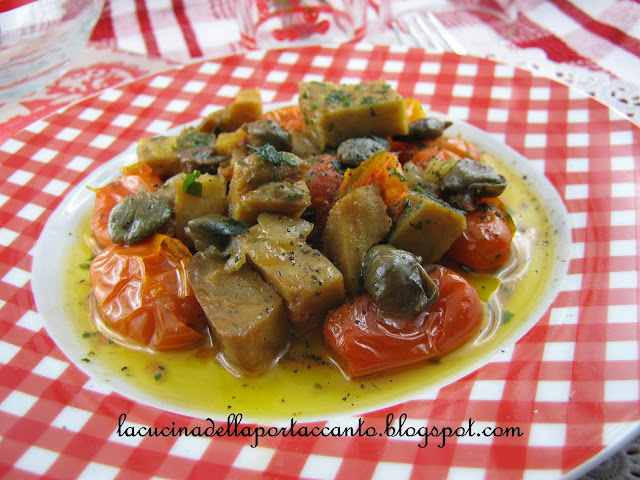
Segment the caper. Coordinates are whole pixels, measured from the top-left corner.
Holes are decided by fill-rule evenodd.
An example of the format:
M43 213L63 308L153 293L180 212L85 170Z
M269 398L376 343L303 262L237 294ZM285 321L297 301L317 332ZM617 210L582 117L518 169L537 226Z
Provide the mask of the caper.
M416 119L408 125L408 131L407 135L395 136L392 138L397 141L421 141L433 140L441 136L446 128L452 125L452 121L445 121L431 117Z
M340 163L349 167L356 167L361 163L369 158L374 154L380 151L384 151L386 146L371 138L363 137L361 138L353 138L346 140L340 144L337 150L337 153Z
M466 158L457 162L441 179L439 183L439 187L440 191L450 204L457 208L460 208L467 211L474 210L476 204L475 200L481 198L497 197L504 191L507 185L507 181L505 177L499 174L489 165Z
M267 119L261 119L245 125L248 137L248 143L255 147L260 147L270 143L278 151L291 151L292 145L292 141L290 133L283 128L281 124L273 120Z
M109 235L113 243L121 245L132 245L143 241L162 229L172 216L172 202L166 195L161 195L142 190L126 197L113 208L109 216L108 229Z
M189 148L178 152L178 158L179 158L182 172L191 173L197 170L201 173L217 174L218 166L228 158L226 156L218 154L213 146L204 146Z
M383 244L372 247L365 255L363 261L363 275L364 287L383 313L414 316L430 307L437 298L439 293L438 288L421 265L418 257L407 251L396 248L390 245Z
M196 249L203 252L212 246L219 250L223 250L227 245L230 237L240 235L246 233L249 227L246 223L218 214L209 214L204 216L198 217L189 221L185 229L185 233L193 240Z

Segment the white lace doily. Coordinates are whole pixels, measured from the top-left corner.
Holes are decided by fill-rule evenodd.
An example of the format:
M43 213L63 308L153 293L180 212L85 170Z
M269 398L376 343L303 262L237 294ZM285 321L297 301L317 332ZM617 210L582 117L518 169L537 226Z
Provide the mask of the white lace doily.
M470 48L469 54L494 60L528 70L538 75L554 79L577 89L593 97L599 101L625 115L636 124L640 125L640 85L634 84L617 79L603 71L596 71L583 67L567 64L559 64L548 60L544 51L536 48L522 49L515 49L505 45L493 44L488 49L485 43L478 46Z

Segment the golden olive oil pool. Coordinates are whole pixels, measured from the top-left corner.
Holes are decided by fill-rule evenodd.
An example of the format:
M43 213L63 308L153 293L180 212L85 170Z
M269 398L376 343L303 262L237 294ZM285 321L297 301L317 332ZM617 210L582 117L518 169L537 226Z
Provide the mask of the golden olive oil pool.
M226 419L230 413L242 414L247 421L256 420L318 419L367 411L403 400L426 388L444 385L468 372L480 362L489 361L498 350L515 341L518 325L525 321L536 307L537 297L528 293L545 291L550 284L556 255L554 228L548 218L543 199L538 196L526 178L510 170L502 162L487 158L496 170L508 178L509 185L501 197L507 205L517 226L514 261L507 271L497 275L467 275L487 304L484 327L475 340L446 356L405 369L356 379L346 379L330 358L319 333L295 342L277 365L262 376L239 378L232 375L217 362L213 353L205 348L186 351L158 353L130 349L105 339L98 331L90 316L87 299L91 290L88 267L92 254L87 242L88 226L78 233L78 243L68 254L68 274L65 278L69 321L73 323L74 334L86 342L86 352L81 358L72 358L72 362L97 364L104 373L102 380L113 385L125 385L127 391L121 393L171 411L215 419Z

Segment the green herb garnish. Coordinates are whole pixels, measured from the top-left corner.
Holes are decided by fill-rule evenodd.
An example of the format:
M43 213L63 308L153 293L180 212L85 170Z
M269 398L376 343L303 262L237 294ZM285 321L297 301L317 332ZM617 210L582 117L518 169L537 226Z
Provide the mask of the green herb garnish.
M213 138L211 134L206 132L202 132L198 130L193 129L189 129L182 134L178 139L176 145L178 150L183 150L191 148L208 146L212 145Z
M266 144L260 147L254 147L248 144L248 148L254 151L259 157L259 158L265 162L269 162L275 165L285 164L290 166L297 167L298 165L296 161L289 154L285 152L278 152L272 144Z
M203 183L196 179L202 174L197 170L185 176L182 186L182 191L192 196L202 197Z
M345 106L350 106L351 102L349 98L346 93L342 90L335 90L330 93L325 99L325 101L330 102L338 102Z
M502 312L501 317L501 323L505 324L509 322L514 316L515 314L507 310L506 310Z

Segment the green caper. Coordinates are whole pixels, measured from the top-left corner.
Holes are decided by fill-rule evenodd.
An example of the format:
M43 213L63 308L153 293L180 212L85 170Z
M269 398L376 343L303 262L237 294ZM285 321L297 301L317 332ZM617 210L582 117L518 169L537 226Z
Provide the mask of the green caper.
M267 119L261 119L247 124L245 128L247 132L248 139L248 143L255 147L260 147L269 144L273 145L276 150L281 151L291 151L292 145L292 141L290 133L283 128L281 124L273 120Z
M406 315L412 317L425 310L435 302L439 293L438 288L421 265L418 257L407 251L396 248L390 245L383 244L372 247L365 255L363 261L363 273L364 287L377 305L384 313Z
M453 206L467 211L474 210L476 204L475 199L482 198L497 197L504 191L507 185L507 180L504 176L500 175L489 165L466 158L457 162L441 179L439 183L439 190L447 200Z
M364 137L360 138L353 138L346 140L340 144L337 150L337 155L340 162L342 164L349 167L356 167L369 158L375 153L386 150L385 148L381 143L371 138Z
M193 240L196 249L203 252L212 246L219 250L223 250L227 245L230 237L240 235L246 233L249 227L246 223L218 214L209 214L204 216L198 217L189 221L185 229L185 233Z
M421 141L433 140L441 136L446 128L452 125L452 121L445 121L431 117L416 119L408 125L408 132L406 135L398 136L394 136L393 139L397 141Z
M132 245L140 242L150 237L164 227L171 217L172 213L172 207L171 200L165 195L161 195L142 190L126 197L113 208L109 216L108 229L109 235L114 244L125 245Z
M202 173L217 174L218 166L227 159L227 157L216 153L215 147L211 146L205 146L203 147L195 147L186 149L178 152L178 157L180 162L182 172L191 173L198 171Z

